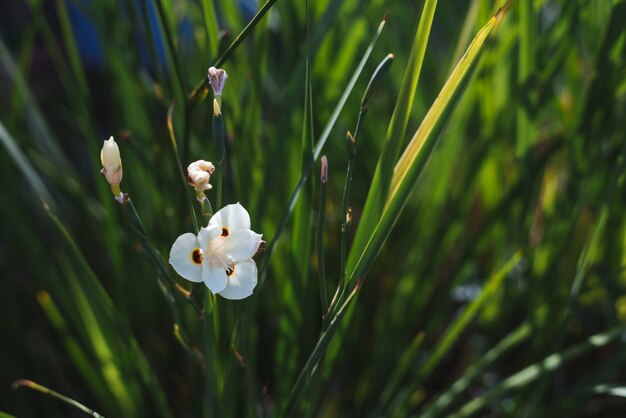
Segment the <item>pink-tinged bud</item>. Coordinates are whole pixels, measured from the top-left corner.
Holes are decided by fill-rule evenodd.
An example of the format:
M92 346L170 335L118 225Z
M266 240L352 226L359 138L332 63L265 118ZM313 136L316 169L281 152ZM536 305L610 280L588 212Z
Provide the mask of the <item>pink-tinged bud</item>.
M323 184L327 183L328 177L328 164L326 155L325 155L321 157L321 172L320 177Z
M122 163L118 146L112 135L109 139L104 141L100 156L102 165L101 175L104 175L107 181L111 186L111 190L116 200L122 203L124 194L120 190L120 186L123 176Z
M213 187L209 183L211 174L215 171L215 167L211 162L203 160L199 160L190 164L187 169L188 174L187 178L188 182L196 191L196 197L201 203L204 199L204 191L211 189Z
M101 161L103 168L101 172L105 177L108 183L112 185L121 183L123 175L121 158L118 146L113 137L111 136L108 140L104 141L101 153Z
M226 80L228 76L224 69L218 69L214 67L210 67L208 70L208 80L212 87L215 96L221 96L225 86Z

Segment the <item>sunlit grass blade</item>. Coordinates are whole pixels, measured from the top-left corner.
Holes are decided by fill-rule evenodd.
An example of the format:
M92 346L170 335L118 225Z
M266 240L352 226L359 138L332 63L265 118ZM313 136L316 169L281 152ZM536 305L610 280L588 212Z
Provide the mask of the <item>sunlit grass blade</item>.
M383 209L391 177L391 171L400 151L403 141L414 100L434 16L438 0L427 0L424 5L407 66L391 120L388 126L383 145L382 155L378 161L355 236L347 267L348 272L352 269L356 261L354 254L358 254L364 247Z
M86 406L71 398L61 394L53 390L29 380L22 379L16 381L12 384L12 388L15 390L20 387L24 387L29 388L47 395L57 399L70 405L78 409L95 418L104 418L104 417L92 409L87 407Z
M395 166L387 201L387 207L394 198L401 184L406 184L407 176L415 175L420 173L440 132L443 119L450 113L470 73L475 67L481 52L485 49L487 39L498 23L504 18L508 6L506 6L499 10L496 14L478 33L468 48L465 54L445 84L410 142ZM419 165L420 169L416 170Z
M626 325L619 325L605 332L594 335L588 338L583 342L570 347L560 352L555 353L548 356L542 360L529 366L510 376L493 388L462 406L458 411L448 416L455 418L460 418L472 416L479 412L483 408L494 398L512 390L520 389L530 384L539 378L545 375L553 372L562 366L567 362L580 356L590 351L602 348L617 339L623 336L626 331Z
M42 291L37 294L37 300L44 311L48 319L57 331L64 342L65 348L75 365L78 371L89 387L100 401L111 402L115 402L107 387L101 385L102 377L97 374L98 368L94 368L88 355L83 349L77 339L72 335L70 327L48 292Z
M153 375L147 360L141 351L137 342L126 324L117 311L112 301L78 246L67 229L61 221L44 202L44 210L67 244L83 272L82 280L78 278L78 273L74 271L68 258L64 254L59 261L63 264L67 281L76 301L76 306L81 314L80 320L83 324L95 354L101 359L105 379L107 379L111 389L126 412L138 411L138 401L130 395L138 390L132 390L138 381L128 381L123 379L124 374L119 363L123 362L136 372L146 386L150 389L149 393L163 416L171 416L164 393ZM124 356L119 356L120 352L114 353L119 344L123 346Z
M471 382L487 370L502 355L520 344L531 336L532 327L527 321L515 329L468 368L464 372L462 376L445 391L438 396L431 405L427 405L424 412L421 414L422 418L432 418L438 416L461 394L468 388Z
M504 17L505 9L500 9L496 15L481 29L468 48L466 53L453 72L430 109L395 167L388 199L381 217L357 261L354 267L350 271L349 277L350 281L365 275L371 266L399 216L425 165L443 128L443 127L468 80L470 74L476 66L481 52L485 49L486 41L498 22ZM359 247L353 247L352 252L356 251Z
M379 408L386 408L391 396L395 395L393 405L389 408L394 409L407 402L406 396L411 393L413 389L417 390L420 385L440 363L443 358L466 329L470 322L487 301L499 290L504 279L510 271L519 262L521 255L517 252L508 260L502 268L492 274L485 284L481 292L454 321L440 338L425 364L421 366L413 379L401 391L398 386L400 382L411 370L408 364L398 363L389 381L385 386L385 390L379 404ZM406 408L400 414L404 414L411 408ZM410 352L410 347L402 358Z
M500 270L497 271L489 277L480 293L455 320L446 331L439 341L431 356L422 368L420 374L422 378L430 374L438 365L442 359L482 307L499 289L508 273L516 266L521 258L521 253L518 252L511 257Z

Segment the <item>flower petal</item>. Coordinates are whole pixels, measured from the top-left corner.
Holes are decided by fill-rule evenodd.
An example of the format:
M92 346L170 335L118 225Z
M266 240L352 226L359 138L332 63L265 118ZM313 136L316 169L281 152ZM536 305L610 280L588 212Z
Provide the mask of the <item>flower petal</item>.
M216 212L210 220L208 225L215 225L221 227L226 227L228 235L236 230L241 229L250 229L251 223L249 215L245 208L238 203L228 205Z
M224 268L216 267L205 261L203 266L202 275L202 280L212 293L218 293L224 290L227 285L228 277Z
M193 282L202 282L202 260L203 256L199 241L195 235L191 233L185 233L177 238L171 248L169 262L177 273L184 278Z
M224 242L215 250L218 252L224 257L229 257L235 262L247 260L253 257L256 253L261 242L262 235L256 233L248 229L241 229L235 231L225 238L219 238Z
M215 238L219 236L222 232L221 227L214 225L209 224L206 228L201 228L198 236L199 242L202 248L206 249L210 242Z
M254 289L257 284L257 280L258 273L256 263L251 259L234 264L234 269L232 273L228 278L227 284L225 289L218 293L221 296L227 299L236 300L244 299L252 294Z

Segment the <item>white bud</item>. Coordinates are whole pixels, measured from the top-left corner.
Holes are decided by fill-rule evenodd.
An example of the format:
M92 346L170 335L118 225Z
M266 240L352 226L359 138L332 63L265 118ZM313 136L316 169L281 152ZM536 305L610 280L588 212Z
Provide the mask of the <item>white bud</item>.
M208 70L208 80L212 87L215 96L221 96L225 86L226 80L228 76L224 69L217 69L214 67L210 67Z
M118 185L121 183L123 176L122 163L118 146L113 137L111 136L109 140L105 140L101 152L101 161L103 168L101 172L105 177L108 183L112 185Z

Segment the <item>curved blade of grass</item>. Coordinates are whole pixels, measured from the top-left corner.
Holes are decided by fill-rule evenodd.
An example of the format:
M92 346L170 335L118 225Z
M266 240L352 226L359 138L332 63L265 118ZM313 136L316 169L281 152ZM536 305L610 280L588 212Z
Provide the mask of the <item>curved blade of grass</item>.
M65 348L82 377L90 389L97 397L101 402L115 402L115 398L112 397L107 386L102 384L102 378L98 374L98 368L93 367L92 363L88 355L84 350L79 342L71 333L69 325L48 292L40 291L37 295L37 299L48 319L63 341Z
M396 166L391 185L389 197L381 217L350 274L349 281L365 275L371 266L398 218L412 191L430 155L443 128L469 79L469 75L476 66L481 53L485 48L487 39L498 23L505 16L506 7L499 10L478 33L468 48L466 53L453 72L428 112Z
M10 133L6 129L1 120L0 122L0 142L4 147L9 155L28 182L39 198L43 199L56 208L56 205L43 181L23 153Z
M112 342L123 343L126 354L131 361L132 366L139 376L163 416L171 416L165 396L134 336L125 322L120 316L111 299L98 278L69 232L61 221L44 202L44 210L63 238L83 271L82 280L74 273L68 278L76 299L80 301L81 314L91 324L87 327L91 337L94 348L103 361L103 364L108 363L114 366L113 359L118 358L108 352L113 349ZM128 407L132 410L137 410L139 400L131 398L131 393L125 390L126 385L135 383L124 381L118 367L109 367L107 371L110 380L114 382L111 386L112 390L116 389L116 396L130 403ZM67 259L66 274L72 272Z
M392 201L402 184L406 182L407 178L420 173L433 147L442 124L442 119L449 114L458 97L459 92L463 89L467 76L475 67L477 59L484 48L487 39L498 23L504 16L508 7L506 6L498 10L498 11L477 34L459 63L447 81L402 155L395 166L390 188L389 198L387 200L387 205ZM415 170L416 166L421 166L420 170Z
M505 264L502 268L492 274L487 281L480 295L473 300L467 307L462 314L458 316L446 331L439 341L436 347L426 363L419 372L418 378L412 381L412 385L419 386L420 382L432 372L439 364L441 360L450 349L475 316L485 303L499 288L507 274L516 266L521 257L521 253L515 253ZM403 364L401 360L398 364L389 382L385 385L385 389L381 398L381 407L385 408L388 401L398 390L397 386L405 376L411 369L408 364Z
M471 365L464 373L451 387L436 398L432 405L428 407L421 417L424 418L432 418L439 415L446 407L452 403L457 396L465 391L476 377L480 375L496 360L504 353L517 346L528 338L531 334L532 328L528 322L525 322L509 334L496 345L492 348L476 362Z
M382 211L387 193L393 166L398 157L403 138L405 134L410 114L413 104L425 53L438 0L426 0L416 34L412 49L391 120L384 141L382 154L376 168L352 246L351 255L348 260L347 267L348 272L354 267L356 261L355 254L359 254L364 247Z
M266 254L264 258L264 263L260 270L259 288L263 285L265 275L269 266L269 261L275 249L275 246L279 239L296 204L301 191L310 176L314 162L318 159L327 140L337 120L365 65L384 27L387 17L386 13L373 38L365 52L354 73L333 111L330 118L318 140L316 145L313 150L313 157L303 169L302 174L291 196L288 204L279 222L273 237L269 244Z
M98 418L105 418L98 413L75 400L46 387L38 384L30 380L21 379L16 381L12 384L12 388L15 390L21 387L26 387L37 391L55 398L72 406L80 410L93 417Z
M592 389L593 393L598 394L614 396L619 397L626 398L626 386L620 386L606 385L597 385Z
M457 418L468 417L474 415L489 403L494 398L512 390L519 389L529 384L548 373L550 373L562 366L565 362L578 357L592 350L600 348L605 346L618 338L623 336L626 331L626 325L619 325L603 333L596 334L590 337L582 343L574 345L567 349L550 355L542 360L527 367L512 375L495 387L482 395L465 404L462 408L455 413L450 415L450 417Z
M365 274L373 262L401 211L426 161L425 153L420 153L421 157L416 164L409 164L410 171L407 176L403 177L375 230L350 276L350 281ZM504 14L501 9L480 31L470 46L466 54L443 88L440 97L448 98L443 103L438 99L433 105L424 122L432 125L431 129L427 130L431 151L437 136L432 135L434 126L442 126L442 120L449 114L454 102L461 90L460 86L476 63L487 37ZM291 411L311 373L321 359L356 293L360 286L358 281L345 300L333 314L327 331L323 333L303 369L293 389L288 405L287 412ZM422 132L419 128L416 137Z
M427 362L423 367L420 374L422 379L428 375L439 363L471 321L486 302L499 288L507 274L515 267L521 258L521 253L518 252L513 255L501 269L491 275L484 287L479 296L474 299L460 316L458 316L445 333Z
M29 129L32 133L32 137L38 144L41 151L57 164L67 171L71 170L69 163L51 134L49 129L43 118L40 107L34 98L24 78L18 68L11 54L8 50L3 40L0 38L0 63L3 68L3 72L9 83L16 89L16 93L21 99L23 103L24 115Z

